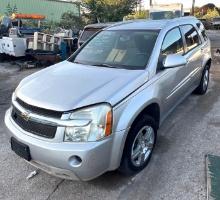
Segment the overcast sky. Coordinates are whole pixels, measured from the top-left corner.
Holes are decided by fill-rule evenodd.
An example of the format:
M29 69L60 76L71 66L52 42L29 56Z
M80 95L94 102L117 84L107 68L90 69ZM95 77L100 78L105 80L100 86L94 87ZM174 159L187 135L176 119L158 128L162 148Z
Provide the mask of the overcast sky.
M190 8L192 4L192 0L164 0L166 1L162 0L153 0L153 3L167 4L168 3L183 3L185 9L186 8ZM208 3L213 3L217 6L220 7L220 0L195 0L196 4L196 6L202 6ZM145 2L146 7L149 7L149 0L144 0Z

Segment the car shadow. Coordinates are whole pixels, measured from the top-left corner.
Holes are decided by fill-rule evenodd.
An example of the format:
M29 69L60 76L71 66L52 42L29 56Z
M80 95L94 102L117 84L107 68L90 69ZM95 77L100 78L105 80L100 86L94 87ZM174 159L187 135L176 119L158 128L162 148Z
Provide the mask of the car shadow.
M95 179L92 180L87 182L89 184L93 184L91 185L101 187L107 189L114 190L123 186L124 185L129 183L133 176L126 176L122 174L117 170L113 171L107 172L100 176Z

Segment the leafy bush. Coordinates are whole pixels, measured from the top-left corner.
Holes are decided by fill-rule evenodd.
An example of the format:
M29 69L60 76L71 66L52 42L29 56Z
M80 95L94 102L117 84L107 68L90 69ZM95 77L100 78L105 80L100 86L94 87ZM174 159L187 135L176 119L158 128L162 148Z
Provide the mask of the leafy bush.
M219 17L220 16L219 13L216 8L212 10L210 9L208 9L207 14L202 17L202 18L207 19L211 19L215 17Z
M126 20L141 19L145 19L149 18L149 11L148 10L144 10L142 11L138 11L133 14L129 15L123 18Z
M70 12L67 12L63 13L62 17L61 18L61 22L60 20L59 26L66 29L76 29L80 30L81 29L85 26L85 22L83 21L81 17L77 16L72 12L68 11Z
M124 16L128 16L127 15L132 13L134 8L136 7L139 1L140 0L82 0L82 8L83 6L85 12L84 15L88 18L89 18L90 23L105 22L111 22L122 21Z

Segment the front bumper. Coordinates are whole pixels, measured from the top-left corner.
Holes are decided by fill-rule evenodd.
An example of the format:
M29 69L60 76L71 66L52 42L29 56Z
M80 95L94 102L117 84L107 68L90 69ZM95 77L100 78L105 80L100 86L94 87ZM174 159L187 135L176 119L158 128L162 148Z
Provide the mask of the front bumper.
M63 178L68 179L78 179L86 181L93 179L107 171L108 171L111 165L112 144L113 138L112 136L101 141L96 142L78 143L56 142L41 140L41 139L30 136L30 134L26 132L16 125L12 119L10 114L10 110L7 110L5 117L5 123L10 131L9 135L15 137L19 141L29 146L32 159L29 163L45 171L50 174ZM80 163L75 160L76 157L80 157L81 161Z

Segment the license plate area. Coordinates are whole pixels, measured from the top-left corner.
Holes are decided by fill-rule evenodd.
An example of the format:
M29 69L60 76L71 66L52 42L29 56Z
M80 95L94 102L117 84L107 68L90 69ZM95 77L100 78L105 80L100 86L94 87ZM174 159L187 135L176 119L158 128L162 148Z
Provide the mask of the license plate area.
M29 149L28 145L24 144L12 137L11 140L11 149L19 156L28 161L32 160L31 159L30 149Z

